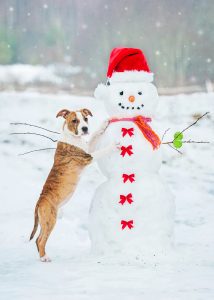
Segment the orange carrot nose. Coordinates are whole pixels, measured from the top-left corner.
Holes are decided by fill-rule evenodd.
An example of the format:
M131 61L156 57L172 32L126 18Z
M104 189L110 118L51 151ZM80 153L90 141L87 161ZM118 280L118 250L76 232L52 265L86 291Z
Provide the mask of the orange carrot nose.
M134 102L135 101L135 97L133 96L129 96L128 100L131 102Z

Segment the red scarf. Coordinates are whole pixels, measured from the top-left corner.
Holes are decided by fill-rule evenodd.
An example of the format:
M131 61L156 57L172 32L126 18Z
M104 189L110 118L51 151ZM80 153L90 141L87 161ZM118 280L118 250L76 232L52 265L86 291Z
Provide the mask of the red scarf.
M153 150L158 149L161 143L161 141L159 137L152 129L148 124L148 122L151 122L151 118L149 118L141 116L136 116L138 117L126 118L114 118L110 120L110 123L122 121L130 121L135 123L141 131L146 139L150 142L153 147Z

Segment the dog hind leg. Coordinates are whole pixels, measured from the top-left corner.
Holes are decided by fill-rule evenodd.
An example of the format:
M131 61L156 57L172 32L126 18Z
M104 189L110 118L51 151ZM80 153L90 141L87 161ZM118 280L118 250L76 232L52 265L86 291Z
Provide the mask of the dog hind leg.
M56 223L57 216L56 209L54 206L49 203L44 203L46 204L41 204L39 208L39 221L41 228L40 233L36 241L37 248L40 256L40 260L43 262L47 262L51 261L46 254L45 248L46 246L47 241Z

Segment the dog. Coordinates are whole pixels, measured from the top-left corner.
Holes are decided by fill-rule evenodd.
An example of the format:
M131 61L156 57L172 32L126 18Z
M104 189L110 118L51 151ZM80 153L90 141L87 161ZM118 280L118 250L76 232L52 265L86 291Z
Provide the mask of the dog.
M91 142L88 143L84 141L83 136L89 134L88 123L88 117L92 117L92 112L88 109L85 108L77 111L70 111L66 109L59 111L56 117L63 117L65 120L62 129L62 133L57 145L52 168L47 178L35 208L34 219L34 226L30 238L32 240L36 232L39 224L40 226L40 232L38 238L36 239L36 243L41 262L51 262L50 258L47 256L45 248L48 239L56 223L58 210L60 207L68 201L74 192L78 183L80 176L84 168L92 162L92 160L97 159L115 149L119 149L117 144L112 145L100 151L93 151L97 140L102 134L108 126L108 121L104 122L100 129L92 136ZM91 153L87 153L90 148Z

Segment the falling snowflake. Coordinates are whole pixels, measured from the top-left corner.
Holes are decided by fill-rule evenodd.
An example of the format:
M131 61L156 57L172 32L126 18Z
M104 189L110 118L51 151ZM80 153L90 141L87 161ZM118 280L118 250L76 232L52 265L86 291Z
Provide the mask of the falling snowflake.
M160 28L162 24L160 23L162 22L157 21L155 24L156 27L159 28Z
M159 56L160 55L160 51L158 50L156 50L155 53L155 55Z
M163 65L165 68L167 66L167 62L164 62Z
M13 12L14 11L14 7L10 6L9 9L10 12Z
M48 7L49 6L45 3L43 6L44 9L47 9Z
M88 25L86 24L82 24L81 27L84 31L85 30L88 28Z
M128 11L128 7L124 7L124 10L127 11Z
M31 16L31 13L29 12L28 11L27 16Z
M207 58L206 61L207 63L211 63L212 61L212 59L211 58Z
M204 34L204 31L200 29L200 31L199 29L197 33L200 37L201 36Z
M64 57L64 61L67 63L71 63L71 59L70 55L65 55Z
M197 80L198 79L194 76L193 76L191 77L190 78L190 82L195 83Z

